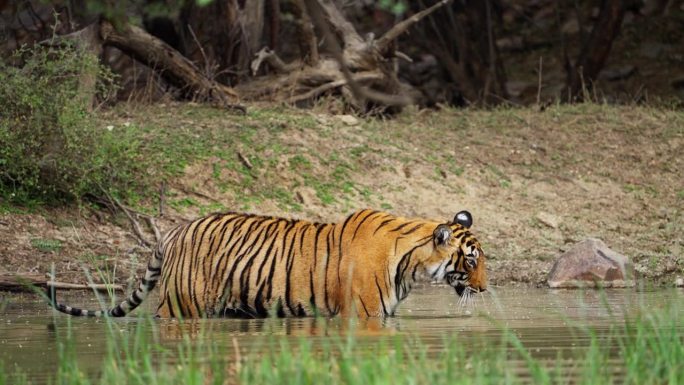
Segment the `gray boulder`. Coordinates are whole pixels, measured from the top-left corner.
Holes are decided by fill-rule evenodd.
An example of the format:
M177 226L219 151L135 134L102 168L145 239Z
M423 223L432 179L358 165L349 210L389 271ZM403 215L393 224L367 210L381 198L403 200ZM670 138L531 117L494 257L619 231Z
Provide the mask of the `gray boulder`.
M631 287L635 285L634 276L634 267L626 256L620 254L608 248L602 240L589 238L573 245L568 251L559 256L548 276L547 282L550 288L603 287Z

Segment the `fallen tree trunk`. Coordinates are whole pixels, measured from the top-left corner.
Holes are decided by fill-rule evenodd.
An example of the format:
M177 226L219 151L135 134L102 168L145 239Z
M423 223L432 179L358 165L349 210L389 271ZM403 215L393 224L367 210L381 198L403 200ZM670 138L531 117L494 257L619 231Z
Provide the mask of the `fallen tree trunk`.
M13 275L0 275L0 290L4 291L19 292L32 292L35 287L45 289L49 287L64 290L83 290L88 289L92 290L105 291L113 290L122 292L124 290L123 286L116 284L80 284L52 281L46 280L44 276L36 274L17 274Z
M246 112L245 106L234 103L239 96L229 87L219 83L200 71L191 61L169 45L138 27L124 22L118 23L116 27L105 19L99 21L71 34L60 36L58 40L72 40L85 47L90 51L96 53L101 51L103 44L115 47L154 70L170 84L180 89L186 98L201 102L209 102L218 106Z
M138 27L125 23L116 28L109 21L103 20L100 23L100 35L104 44L113 46L158 72L168 82L182 90L186 97L193 100L215 102L227 107L245 111L244 107L229 102L236 99L237 95L231 88L218 83L202 74L193 63L167 44Z

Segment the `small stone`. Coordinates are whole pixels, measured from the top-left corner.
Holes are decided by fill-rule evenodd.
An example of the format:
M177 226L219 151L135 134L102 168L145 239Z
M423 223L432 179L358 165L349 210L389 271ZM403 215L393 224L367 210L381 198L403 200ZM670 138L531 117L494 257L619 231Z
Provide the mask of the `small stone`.
M349 126L354 126L359 124L359 120L353 116L348 114L346 115L339 115L338 118L339 119L344 123Z
M548 276L547 283L551 288L603 287L634 287L634 267L627 257L608 248L602 240L592 238L588 238L574 245L567 251L559 256Z
M541 212L536 215L536 219L541 223L551 228L558 228L559 224L560 221L558 217L552 214L545 212Z
M681 277L677 277L675 281L675 286L678 287L684 287L684 278Z

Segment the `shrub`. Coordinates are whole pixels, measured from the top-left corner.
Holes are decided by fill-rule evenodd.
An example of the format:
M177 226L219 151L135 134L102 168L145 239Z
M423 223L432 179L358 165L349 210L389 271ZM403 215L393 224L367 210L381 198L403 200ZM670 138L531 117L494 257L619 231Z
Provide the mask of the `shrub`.
M0 195L11 202L23 204L36 201L53 204L81 198L88 193L101 194L100 187L116 190L123 183L135 164L134 159L139 143L118 137L104 127L97 127L93 122L93 100L104 100L114 93L115 87L112 73L106 68L99 64L96 57L74 46L69 45L57 47L37 46L18 50L9 60L14 63L24 63L18 67L0 60L0 169Z

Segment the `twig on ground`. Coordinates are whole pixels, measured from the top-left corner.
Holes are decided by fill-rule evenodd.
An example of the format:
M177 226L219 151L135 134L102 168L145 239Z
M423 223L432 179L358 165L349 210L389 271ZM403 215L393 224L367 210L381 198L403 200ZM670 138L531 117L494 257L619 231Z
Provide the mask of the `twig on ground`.
M542 80L543 59L543 57L542 56L539 57L538 78L537 98L536 102L537 106L541 106L541 102L540 97L541 99Z
M101 291L110 291L110 290L123 292L124 290L123 286L118 284L77 284L62 282L52 281L48 281L45 283L47 287L58 289L68 290L89 289Z
M254 169L253 168L253 166L251 163L248 158L245 157L242 153L238 151L237 154L238 157L240 161L244 166L250 170Z
M166 183L162 182L160 186L159 199L159 217L163 217L164 215L165 201L165 197Z
M161 239L162 238L161 233L156 223L155 219L151 216L144 216L149 226L153 231L155 239L155 243L158 243Z
M139 222L135 219L131 213L131 210L128 209L122 204L116 198L112 196L105 190L102 188L100 188L114 206L119 208L126 215L130 222L133 228L133 230L140 243L150 249L154 246L153 243L149 242L145 237L142 232Z
M78 284L54 281L53 279L47 280L43 275L37 274L23 274L0 274L0 289L3 290L18 292L32 292L34 287L62 289L68 290L91 289L101 291L110 291L108 290L120 291L124 290L122 286L117 284Z

